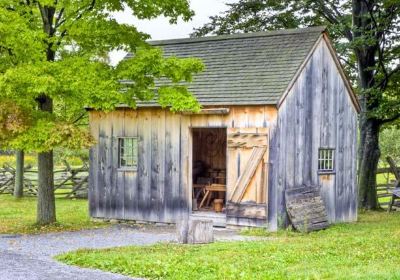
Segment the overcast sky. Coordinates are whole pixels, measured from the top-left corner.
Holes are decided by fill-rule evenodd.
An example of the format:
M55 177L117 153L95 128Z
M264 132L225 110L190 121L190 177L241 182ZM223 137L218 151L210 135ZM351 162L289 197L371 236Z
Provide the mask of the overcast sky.
M169 24L168 19L162 17L152 20L139 20L133 17L128 10L122 13L116 13L115 18L121 23L126 23L135 25L138 29L138 30L149 34L153 40L180 38L189 37L189 34L193 32L193 28L200 27L209 21L209 17L220 13L227 9L226 3L236 2L236 0L191 0L191 9L195 11L195 15L190 22L185 22L180 19L176 25ZM115 64L124 57L125 53L121 52L115 52L111 54L111 60L113 64Z

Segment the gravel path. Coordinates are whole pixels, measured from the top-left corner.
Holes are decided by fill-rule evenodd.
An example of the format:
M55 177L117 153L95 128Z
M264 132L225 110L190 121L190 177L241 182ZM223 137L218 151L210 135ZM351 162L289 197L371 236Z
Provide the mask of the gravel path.
M53 233L48 234L15 236L13 235L0 235L0 280L43 280L47 279L56 280L126 280L131 278L119 275L92 269L84 269L76 267L64 265L54 260L53 257L59 254L81 248L102 248L133 245L147 245L162 242L175 241L174 229L170 227L160 227L154 226L139 227L120 225L116 225L111 227L103 229L87 230L76 232ZM215 230L215 239L221 241L249 240L254 238L245 237L238 235L235 231L219 230Z
M109 228L71 232L16 236L10 235L0 235L0 265L1 269L0 280L43 280L47 279L56 280L66 279L71 280L112 280L133 279L128 277L123 276L91 269L84 269L65 265L58 262L53 259L54 256L65 252L76 250L80 248L102 248L132 245L142 245L153 244L159 242L173 241L175 237L172 229L168 228L163 230L155 228L151 229L126 226L114 226Z

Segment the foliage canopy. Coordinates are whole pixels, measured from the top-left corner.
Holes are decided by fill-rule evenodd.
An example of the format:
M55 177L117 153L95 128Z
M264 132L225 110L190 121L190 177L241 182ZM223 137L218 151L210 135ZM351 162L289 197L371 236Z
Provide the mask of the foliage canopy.
M134 26L118 23L111 13L129 8L134 16L140 19L150 19L164 14L173 24L180 17L187 21L193 15L187 0L39 0L14 1L10 0L0 0L0 98L2 102L0 108L0 146L10 148L41 152L51 150L56 147L77 148L88 146L93 142L87 131L78 126L80 117L84 112L83 106L108 111L122 103L132 107L136 106L138 101L156 99L164 107L169 107L172 111L191 110L199 110L199 105L186 87L180 86L182 81L190 82L193 74L203 70L203 64L195 58L179 59L175 57L164 58L161 50L150 46L145 41L149 36L137 30ZM122 50L135 54L114 67L108 63L108 53L114 50ZM155 88L155 79L164 78L170 81L170 85L159 88ZM40 103L45 98L51 102L52 110L40 110Z

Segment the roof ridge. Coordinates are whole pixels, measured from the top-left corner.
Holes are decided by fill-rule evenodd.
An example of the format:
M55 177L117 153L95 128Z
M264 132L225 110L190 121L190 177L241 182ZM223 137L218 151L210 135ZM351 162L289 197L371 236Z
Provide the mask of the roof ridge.
M291 29L282 29L278 30L257 32L245 33L239 33L223 35L218 35L202 37L192 38L183 38L160 40L150 40L146 42L152 45L157 45L157 46L161 45L178 44L193 43L211 41L217 41L235 39L245 38L264 37L268 37L285 35L298 34L318 32L321 33L326 30L326 26L316 26L312 27Z

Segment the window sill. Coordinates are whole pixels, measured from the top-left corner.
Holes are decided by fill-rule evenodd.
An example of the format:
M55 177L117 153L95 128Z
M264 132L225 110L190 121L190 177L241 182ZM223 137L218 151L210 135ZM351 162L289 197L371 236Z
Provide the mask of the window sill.
M318 171L318 175L335 175L336 173L336 172L332 170L333 171Z
M116 171L125 172L137 172L138 169L137 168L121 167L116 169L118 170Z

